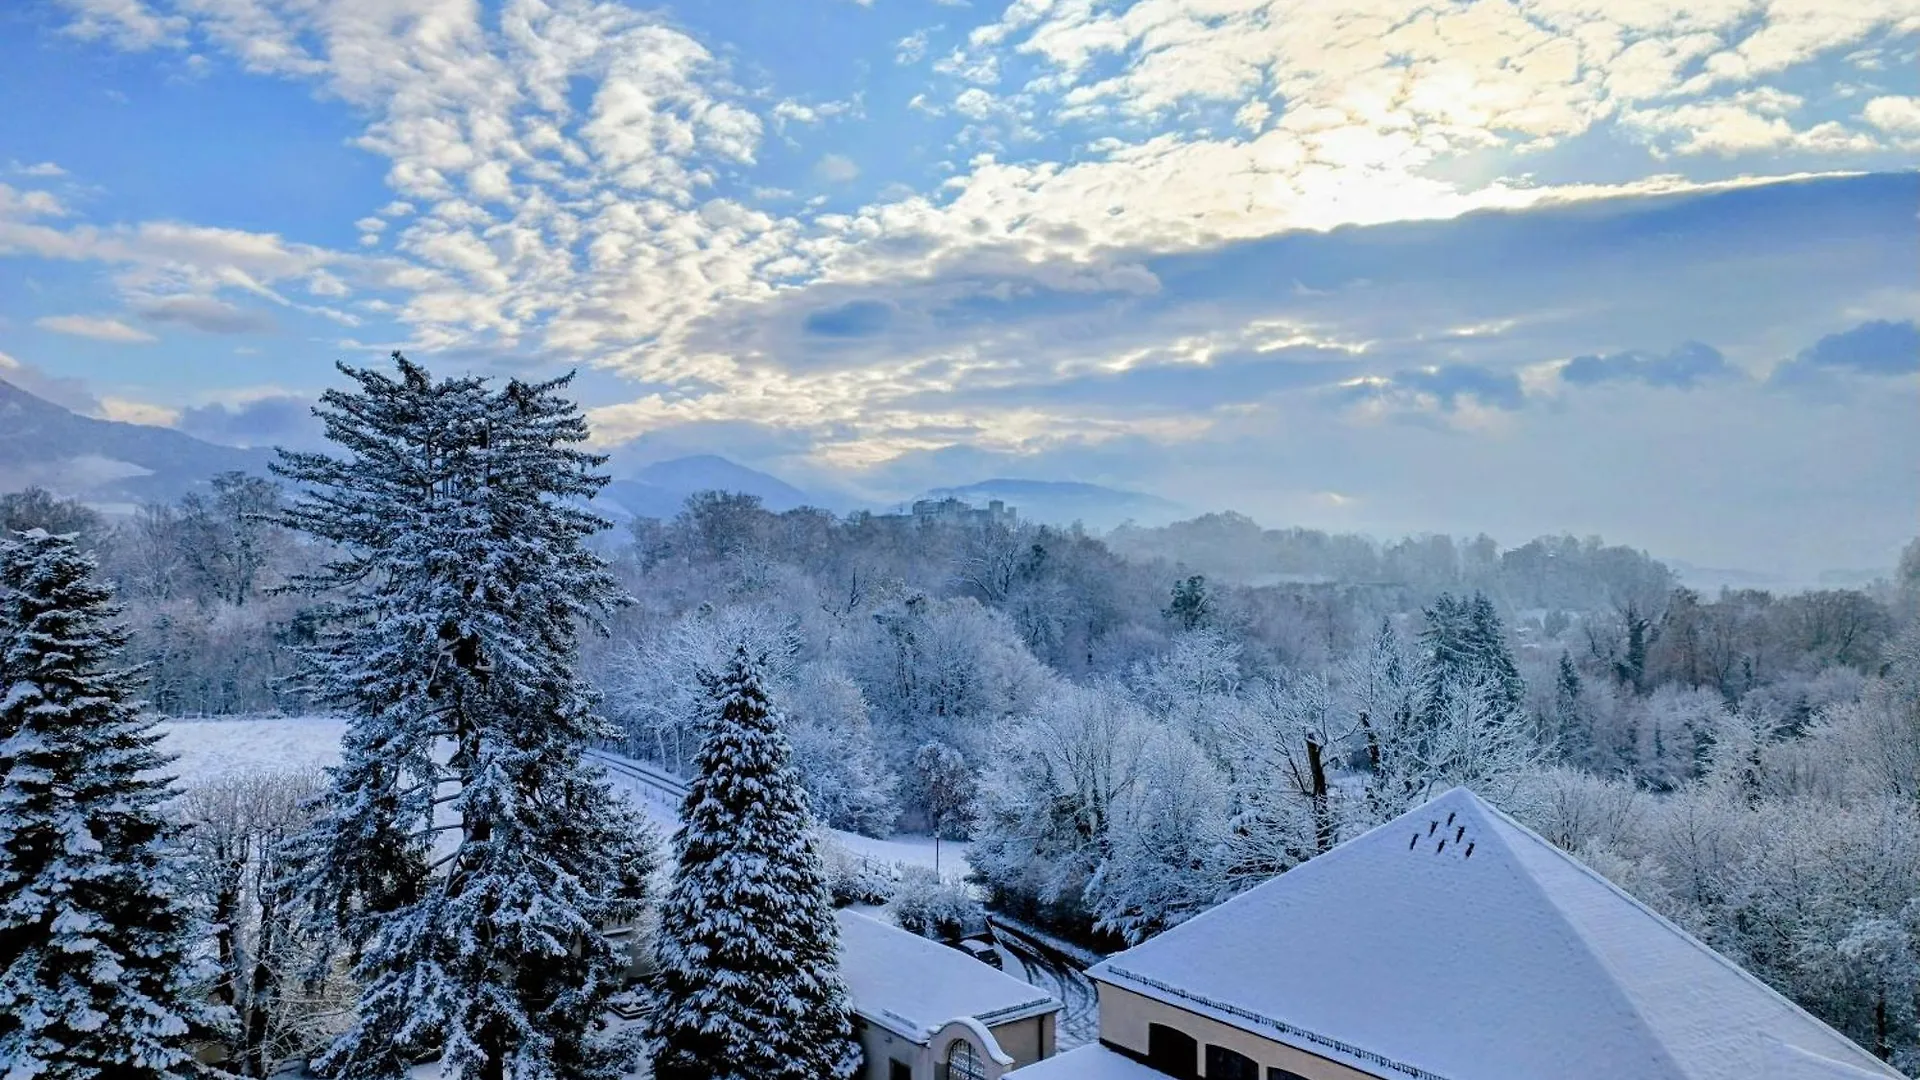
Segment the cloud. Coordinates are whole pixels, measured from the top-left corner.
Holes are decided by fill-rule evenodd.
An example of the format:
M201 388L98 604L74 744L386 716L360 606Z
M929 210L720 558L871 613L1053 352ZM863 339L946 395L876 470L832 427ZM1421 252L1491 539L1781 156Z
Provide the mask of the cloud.
M59 178L67 175L66 169L51 161L45 161L26 165L18 162L10 163L9 171L19 175L40 178Z
M858 177L861 171L858 165L849 158L838 154L826 154L818 161L814 170L816 176L827 182L836 184L849 182Z
M1920 371L1920 328L1912 321L1872 320L1845 331L1826 335L1788 361L1776 367L1769 379L1777 385L1821 386L1824 376L1839 372L1888 377L1907 375Z
M62 0L63 5L73 12L74 19L66 28L67 32L84 40L108 40L122 48L136 51L183 43L183 34L190 24L185 16L160 14L152 10L141 0Z
M173 295L134 304L134 311L143 319L150 322L180 324L209 334L246 334L272 332L276 324L271 317L261 312L245 310L213 297L189 295Z
M20 191L0 182L0 222L9 217L22 221L44 217L63 217L68 212L57 197L46 191Z
M100 402L84 379L53 375L39 367L0 352L0 379L28 393L65 408L82 413L93 413L99 410Z
M1590 385L1611 381L1635 381L1656 387L1691 388L1703 380L1734 374L1734 370L1716 348L1699 342L1686 342L1663 354L1638 351L1628 351L1605 355L1581 355L1567 361L1560 369L1560 379L1576 385Z
M900 39L896 44L895 61L901 65L910 65L918 62L924 58L927 52L931 30L927 28L922 28Z
M1400 406L1411 406L1422 411L1455 412L1472 403L1505 410L1516 410L1522 407L1525 397L1517 373L1468 364L1452 364L1396 372L1386 377L1375 376L1351 381L1342 388L1342 398L1361 401L1388 401Z
M1885 131L1902 136L1920 136L1920 97L1908 96L1878 96L1869 100L1862 110L1862 116L1869 123Z
M315 401L309 397L282 392L268 392L246 400L210 403L181 410L176 426L181 430L208 441L241 446L310 446L320 441L321 428L310 412Z
M156 336L127 325L111 317L76 315L44 316L35 320L35 325L54 332L116 343L149 343L157 340Z
M179 409L156 404L109 396L100 399L97 411L100 417L109 420L142 425L170 427L177 423L181 414Z

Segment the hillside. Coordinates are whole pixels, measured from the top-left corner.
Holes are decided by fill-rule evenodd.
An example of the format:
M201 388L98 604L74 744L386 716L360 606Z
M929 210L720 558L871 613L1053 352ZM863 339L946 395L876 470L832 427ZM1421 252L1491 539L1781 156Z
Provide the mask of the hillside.
M0 491L35 485L100 506L175 499L220 472L234 470L264 474L272 452L265 449L244 449L213 444L172 429L88 417L44 400L0 379Z

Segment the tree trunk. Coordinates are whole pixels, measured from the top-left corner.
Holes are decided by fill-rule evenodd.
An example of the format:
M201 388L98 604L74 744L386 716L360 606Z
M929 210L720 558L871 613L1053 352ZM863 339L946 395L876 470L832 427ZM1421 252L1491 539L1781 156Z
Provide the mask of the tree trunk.
M1307 749L1311 788L1310 794L1314 823L1316 848L1318 853L1325 853L1333 847L1334 831L1329 801L1329 786L1322 745L1317 739L1308 738Z

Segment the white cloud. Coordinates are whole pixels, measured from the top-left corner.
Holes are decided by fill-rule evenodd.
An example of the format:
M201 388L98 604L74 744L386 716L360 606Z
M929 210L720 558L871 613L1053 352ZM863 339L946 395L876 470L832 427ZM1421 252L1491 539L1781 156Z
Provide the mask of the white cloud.
M902 65L910 65L918 62L924 58L928 50L931 28L922 28L904 37L896 43L895 62Z
M153 335L130 326L111 317L76 315L46 316L34 320L36 326L54 332L117 343L148 343L157 340Z
M181 413L179 409L157 404L110 396L99 398L98 416L108 420L152 426L171 427L179 421Z
M861 175L859 166L848 157L837 154L826 154L818 161L814 169L816 176L829 183L847 183Z
M142 50L158 46L182 44L189 20L183 16L159 14L140 0L60 0L75 16L66 31L85 40L106 39L125 49Z
M67 210L57 197L46 191L20 191L0 182L0 222L9 217L22 220L43 217L66 217Z
M1814 153L1871 152L1881 147L1874 137L1833 120L1798 128L1786 115L1799 109L1800 99L1764 88L1731 98L1627 112L1621 122L1656 139L1664 135L1672 151L1681 154L1711 153L1726 156L1763 151L1790 149Z
M1905 136L1920 136L1920 97L1906 96L1880 96L1870 99L1863 108L1862 115L1867 122L1880 129L1896 135Z
M52 161L44 161L25 165L15 162L11 164L10 171L16 174L26 176L38 178L57 178L67 176L66 170Z
M995 100L992 95L977 87L969 87L961 92L953 101L953 110L963 115L977 120L984 119L993 112Z

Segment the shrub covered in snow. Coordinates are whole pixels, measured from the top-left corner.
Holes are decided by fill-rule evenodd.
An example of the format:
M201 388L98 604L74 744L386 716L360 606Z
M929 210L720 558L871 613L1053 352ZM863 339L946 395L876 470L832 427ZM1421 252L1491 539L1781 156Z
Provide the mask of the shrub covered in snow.
M867 857L855 854L835 844L824 844L820 853L835 908L855 903L876 905L888 902L895 894L897 886L895 867L879 863Z
M964 883L940 881L929 868L903 868L900 884L894 894L894 911L896 920L901 927L922 936L937 939L955 939L980 930L985 924L985 909Z

